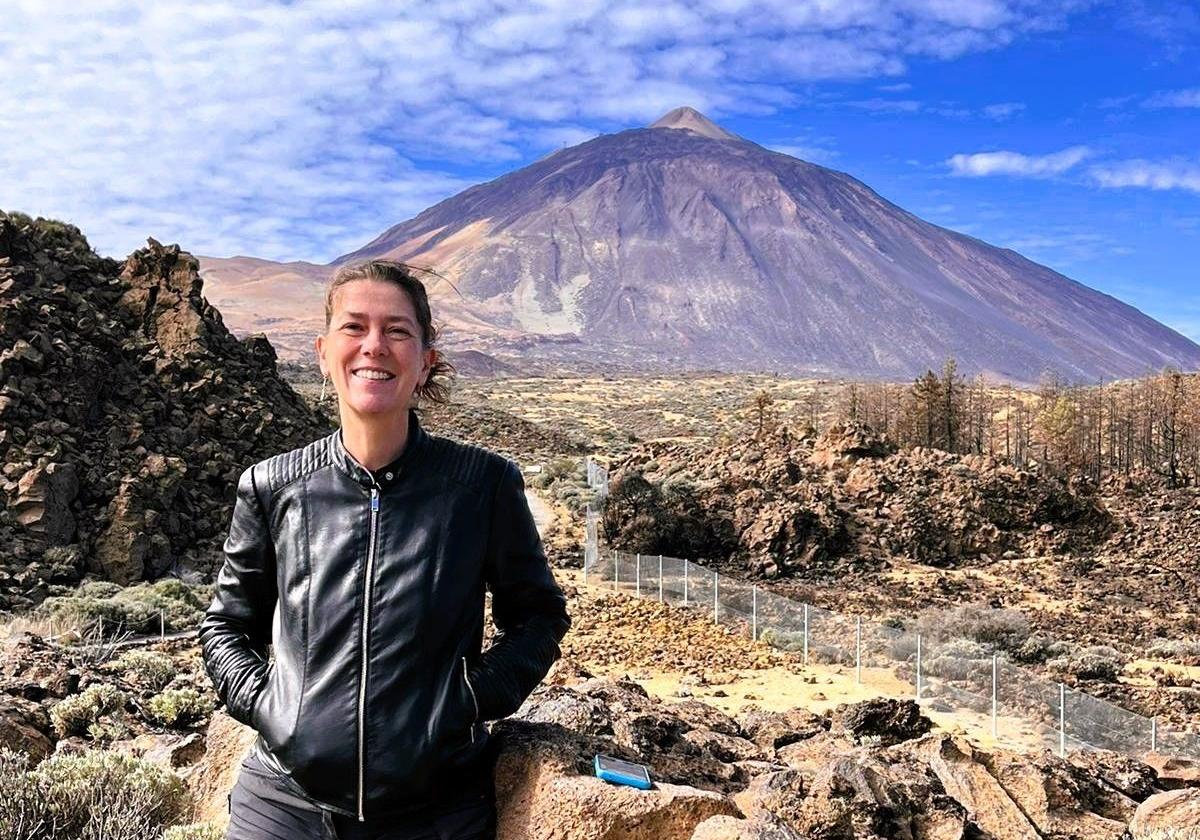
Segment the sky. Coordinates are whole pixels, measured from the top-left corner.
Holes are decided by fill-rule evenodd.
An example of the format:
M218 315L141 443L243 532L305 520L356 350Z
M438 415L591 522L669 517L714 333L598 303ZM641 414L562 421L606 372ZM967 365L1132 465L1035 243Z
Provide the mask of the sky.
M676 106L689 105L748 140L852 175L894 203L933 223L1006 247L1116 297L1200 342L1200 3L1171 0L783 0L475 2L255 2L80 2L65 4L3 0L0 17L0 208L61 219L79 226L99 252L121 258L152 236L198 254L328 262L442 199L592 136L647 125Z

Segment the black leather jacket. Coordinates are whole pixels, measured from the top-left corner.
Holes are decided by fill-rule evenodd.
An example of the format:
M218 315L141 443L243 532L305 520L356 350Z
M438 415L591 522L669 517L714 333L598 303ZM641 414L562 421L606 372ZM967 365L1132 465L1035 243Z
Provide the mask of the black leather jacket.
M205 666L231 716L259 731L258 751L317 804L361 819L406 810L442 798L482 764L487 722L515 712L559 655L558 643L570 625L563 596L552 576L524 495L523 479L515 464L483 449L428 435L410 411L408 444L397 462L372 475L345 450L340 432L252 466L242 474L214 599L200 628ZM498 631L492 646L481 654L485 586L492 594L492 617Z

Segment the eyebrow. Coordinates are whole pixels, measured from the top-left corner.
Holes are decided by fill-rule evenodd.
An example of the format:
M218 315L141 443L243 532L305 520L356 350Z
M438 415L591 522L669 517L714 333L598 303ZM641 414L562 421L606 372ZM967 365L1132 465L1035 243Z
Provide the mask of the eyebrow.
M406 315L392 315L385 318L388 323L404 322L415 326L413 319ZM343 312L339 317L343 319L350 318L358 320L369 320L369 316L364 313L350 312Z

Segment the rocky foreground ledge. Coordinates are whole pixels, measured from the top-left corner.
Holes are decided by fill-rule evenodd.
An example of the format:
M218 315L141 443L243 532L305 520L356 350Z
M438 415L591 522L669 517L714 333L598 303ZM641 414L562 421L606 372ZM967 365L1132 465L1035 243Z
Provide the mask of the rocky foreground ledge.
M1200 768L1163 759L1146 764L1109 753L1079 753L1061 759L1048 752L1027 756L1005 751L983 752L958 737L936 732L912 701L876 700L841 707L823 716L799 710L780 713L749 708L733 718L694 699L672 704L654 700L632 681L592 678L539 690L514 717L494 728L501 745L496 774L501 840L579 840L629 838L664 840L764 840L891 838L1034 840L1053 837L1062 840L1160 836L1159 830L1200 827ZM225 820L225 797L254 733L219 713L209 725L205 755L176 771L184 774L207 819ZM607 784L591 776L591 759L597 751L648 764L657 785L646 792ZM170 763L173 749L161 744L153 753Z

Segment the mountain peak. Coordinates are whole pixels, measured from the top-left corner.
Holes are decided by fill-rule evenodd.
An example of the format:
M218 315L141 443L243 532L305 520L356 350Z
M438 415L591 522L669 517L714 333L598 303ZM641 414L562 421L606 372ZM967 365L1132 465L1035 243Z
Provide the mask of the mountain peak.
M676 129L689 131L711 139L724 140L739 140L737 136L725 130L691 107L684 106L673 109L650 125L650 129Z

